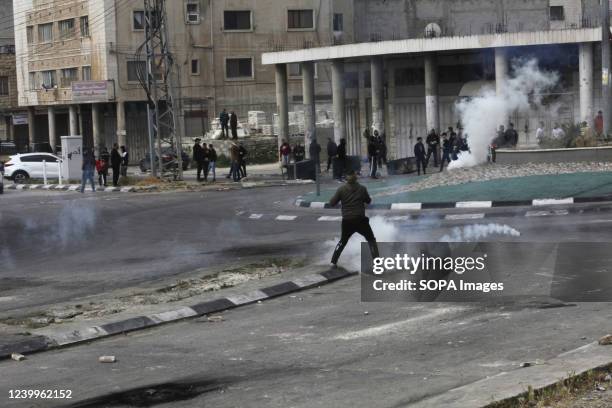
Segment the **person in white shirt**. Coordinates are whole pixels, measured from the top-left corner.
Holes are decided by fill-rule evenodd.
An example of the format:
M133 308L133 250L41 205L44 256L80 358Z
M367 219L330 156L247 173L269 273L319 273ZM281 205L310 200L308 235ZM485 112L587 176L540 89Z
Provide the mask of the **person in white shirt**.
M561 127L557 124L556 123L552 131L552 135L554 139L560 139L564 137L565 135L565 133Z
M540 122L540 124L536 131L536 141L539 142L543 139L545 135L545 131L544 129L545 127L544 122Z

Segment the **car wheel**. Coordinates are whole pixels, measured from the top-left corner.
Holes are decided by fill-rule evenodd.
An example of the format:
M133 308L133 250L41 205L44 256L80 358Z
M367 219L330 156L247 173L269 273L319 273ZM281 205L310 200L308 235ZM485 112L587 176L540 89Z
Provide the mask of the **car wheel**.
M14 182L17 183L22 183L28 180L29 179L29 175L27 172L20 170L14 173L12 177Z

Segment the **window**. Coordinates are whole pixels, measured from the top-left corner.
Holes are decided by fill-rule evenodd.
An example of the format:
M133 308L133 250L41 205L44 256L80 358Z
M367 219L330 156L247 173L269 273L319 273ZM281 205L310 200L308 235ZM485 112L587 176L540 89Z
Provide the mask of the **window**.
M341 32L344 30L343 25L343 14L335 13L334 12L333 21L333 31L337 32Z
M35 72L30 72L29 75L29 89L32 90L36 89L38 88L37 79L37 73Z
M291 77L302 77L302 64L300 63L291 63L289 64L288 65L288 76ZM314 65L314 77L317 78L318 74L317 68L317 64L315 62Z
M551 6L550 9L550 20L553 21L563 21L565 20L564 11L564 7L562 6Z
M288 10L288 29L314 29L314 14L313 10Z
M8 96L9 94L9 77L7 76L0 76L0 95L3 96Z
M47 24L42 24L38 26L38 38L41 43L49 42L53 41L53 26L52 22Z
M137 31L144 30L145 26L145 18L144 11L140 10L136 10L138 11L133 11L133 30Z
M26 28L27 42L29 44L33 44L34 42L34 28L33 26L29 26Z
M66 19L68 20L63 20L58 22L59 31L61 39L65 39L70 38L74 36L74 26L75 22L74 19Z
M251 11L233 11L226 10L224 13L224 30L228 31L237 30L251 30L252 28Z
M186 23L191 24L198 24L200 21L200 16L199 3L197 3L192 1L186 4Z
M61 86L64 87L70 87L73 81L77 81L78 79L78 69L76 68L69 68L65 69L61 70L62 77Z
M80 27L81 37L88 37L90 36L89 29L89 20L88 16L83 16L81 17L80 18Z
M200 60L198 59L192 59L191 62L191 74L194 75L199 75L200 73Z
M41 72L42 78L42 86L46 89L50 89L56 87L57 83L56 78L56 73L53 69L48 71L43 71Z
M42 161L51 162L57 162L57 158L51 155L28 155L30 156L25 156L20 158L21 162L28 162L37 163L35 162L41 163Z
M82 80L87 81L91 80L92 79L91 74L91 66L83 66L82 69Z
M133 82L139 81L140 75L146 78L146 65L145 61L127 61L127 71L128 81Z
M244 78L253 79L253 67L252 58L227 58L226 61L226 78L229 79L246 79Z

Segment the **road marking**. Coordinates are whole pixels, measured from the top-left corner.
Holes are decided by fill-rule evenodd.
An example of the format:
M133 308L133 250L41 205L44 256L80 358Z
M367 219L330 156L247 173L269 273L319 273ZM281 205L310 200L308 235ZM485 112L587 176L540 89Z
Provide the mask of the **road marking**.
M275 218L278 221L294 221L297 217L298 216L288 215L280 215Z
M421 210L422 206L422 203L393 203L391 206L391 210Z
M567 210L555 210L554 213L556 215L568 215L569 213L569 211Z
M310 207L311 208L325 208L325 204L327 203L321 202L311 202Z
M348 332L333 337L334 340L352 340L361 338L378 336L390 333L395 333L408 330L413 329L415 325L424 320L433 319L445 314L461 311L465 309L465 307L449 307L430 310L426 314L395 322L372 327L366 329Z
M263 216L263 214L252 214L248 217L251 219L261 219Z
M445 220L466 220L481 219L485 217L485 213L478 213L474 214L450 214L445 216Z
M527 211L525 215L527 217L539 217L548 216L552 215L552 213L548 211Z
M492 206L492 201L469 201L465 202L456 202L456 208L491 208Z
M536 199L532 201L533 206L555 205L568 204L573 204L575 199L571 198L567 198L565 199Z
M392 217L387 217L387 220L393 222L404 221L408 221L412 218L409 216L390 216Z
M322 216L316 221L341 221L343 217L339 216Z

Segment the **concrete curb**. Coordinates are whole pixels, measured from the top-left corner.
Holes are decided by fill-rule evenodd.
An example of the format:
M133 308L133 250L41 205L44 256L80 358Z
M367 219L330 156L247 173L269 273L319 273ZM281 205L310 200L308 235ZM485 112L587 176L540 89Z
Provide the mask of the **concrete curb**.
M511 402L526 394L530 385L536 392L548 389L564 379L582 376L591 370L603 369L612 366L612 346L602 346L595 342L562 354L545 362L544 364L505 372L462 386L458 387L439 395L435 396L410 404L410 408L432 408L436 407L457 408L489 407L500 403Z
M243 294L220 298L196 304L191 306L150 315L133 317L125 320L114 321L99 325L70 331L58 331L57 333L41 335L33 331L31 340L21 340L9 345L0 348L0 359L10 358L11 353L28 354L77 344L119 334L147 328L192 317L216 313L314 287L330 283L340 279L356 275L356 272L350 272L342 268L336 268L319 273L306 275L299 278Z
M28 190L63 191L76 192L80 191L81 185L73 184L69 185L63 184L65 185L50 184L46 185L34 184L30 185L26 184L10 184L5 186L5 189L10 190L23 191ZM136 187L132 186L130 187L96 187L96 192L119 192L124 193L139 192L152 191L156 189L156 186L150 186ZM92 192L91 187L86 187L86 192Z
M475 209L480 209L506 207L515 206L530 206L537 207L557 205L566 205L588 203L594 203L612 201L612 194L607 196L587 197L565 198L536 199L530 200L487 201L438 202L424 203L407 203L373 204L367 207L370 209L377 209L403 211L416 211L434 209L464 209L468 208ZM339 208L330 206L328 202L321 202L309 201L299 198L295 203L296 206L306 208L326 209Z

